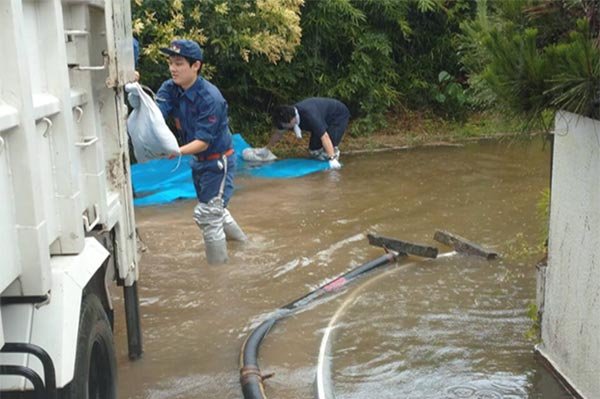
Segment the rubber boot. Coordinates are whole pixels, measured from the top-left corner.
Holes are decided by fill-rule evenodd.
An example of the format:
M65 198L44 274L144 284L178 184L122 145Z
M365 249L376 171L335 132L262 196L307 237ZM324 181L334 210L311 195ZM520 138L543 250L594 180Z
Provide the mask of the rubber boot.
M199 203L194 210L194 219L202 231L205 245L206 259L209 264L222 264L228 261L226 240L226 236L224 232L224 209L221 204L220 199L207 203Z
M327 153L325 152L323 148L320 148L316 150L309 150L309 153L312 158L323 161L328 159Z
M228 259L226 240L224 238L223 240L211 241L205 241L205 249L207 262L212 265L221 264L227 263Z
M225 235L227 240L239 241L243 242L248 240L246 235L239 226L228 210L224 208L224 216L223 227Z

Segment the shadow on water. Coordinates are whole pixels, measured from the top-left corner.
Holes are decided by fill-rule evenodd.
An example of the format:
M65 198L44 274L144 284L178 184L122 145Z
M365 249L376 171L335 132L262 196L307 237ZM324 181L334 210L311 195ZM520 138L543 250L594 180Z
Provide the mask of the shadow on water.
M549 154L538 141L511 145L494 143L469 145L463 148L444 148L344 157L344 168L291 180L239 179L229 208L251 239L248 243L230 245L231 262L223 266L206 266L201 235L191 218L194 202L182 201L167 206L135 209L138 227L148 250L142 255L140 289L145 350L142 361L128 362L123 317L117 319L116 338L119 348L120 398L240 398L238 351L248 332L275 309L313 289L329 279L381 254L378 248L368 247L367 232L443 247L431 240L436 227L455 232L505 255L494 262L462 257L415 263L409 266L396 265L367 284L357 283L351 288L278 324L261 347L260 360L263 371L277 373L266 383L269 397L285 398L314 397L315 364L324 327L348 295L356 297L339 319L331 345L332 379L338 398L539 398L550 399L567 397L533 358L533 342L524 337L531 324L526 311L535 298L534 262L540 257L541 223L536 216L536 203L549 180Z

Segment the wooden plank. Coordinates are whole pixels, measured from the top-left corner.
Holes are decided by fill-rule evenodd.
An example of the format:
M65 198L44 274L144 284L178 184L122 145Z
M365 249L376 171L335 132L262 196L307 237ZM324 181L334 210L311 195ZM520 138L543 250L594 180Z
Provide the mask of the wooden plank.
M438 253L438 249L434 247L418 244L408 242L385 237L368 234L367 236L370 244L376 246L383 247L402 254L410 254L422 257L431 258L436 258Z
M484 248L460 236L441 230L436 230L434 236L434 240L449 246L453 247L456 252L483 257L489 260L494 259L498 257L498 253L492 251Z

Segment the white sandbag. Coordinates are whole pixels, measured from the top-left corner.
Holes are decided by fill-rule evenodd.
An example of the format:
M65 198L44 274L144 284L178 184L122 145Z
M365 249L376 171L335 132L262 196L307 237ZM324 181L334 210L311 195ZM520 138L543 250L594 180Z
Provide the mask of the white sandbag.
M140 99L140 103L139 107L133 109L127 120L127 127L133 146L135 156L138 162L144 162L153 159L163 157L170 154L180 154L179 146L175 137L168 127L160 110L151 97L145 93L138 82L125 84L125 90L129 93L136 93Z
M242 157L245 161L252 162L268 162L276 160L278 158L267 148L247 148L242 151Z

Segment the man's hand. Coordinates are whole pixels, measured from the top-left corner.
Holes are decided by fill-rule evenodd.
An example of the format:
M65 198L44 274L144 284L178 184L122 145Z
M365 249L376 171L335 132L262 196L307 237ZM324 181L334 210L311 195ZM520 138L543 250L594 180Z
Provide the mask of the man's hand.
M337 158L333 158L335 159L329 160L329 165L330 169L332 169L336 170L341 169L342 165L341 164Z
M174 153L168 154L165 156L167 159L173 159L178 157L184 154L181 151L181 146L178 153Z
M140 98L138 94L135 92L133 91L129 93L127 97L128 101L132 108L136 109L139 108L140 104Z

